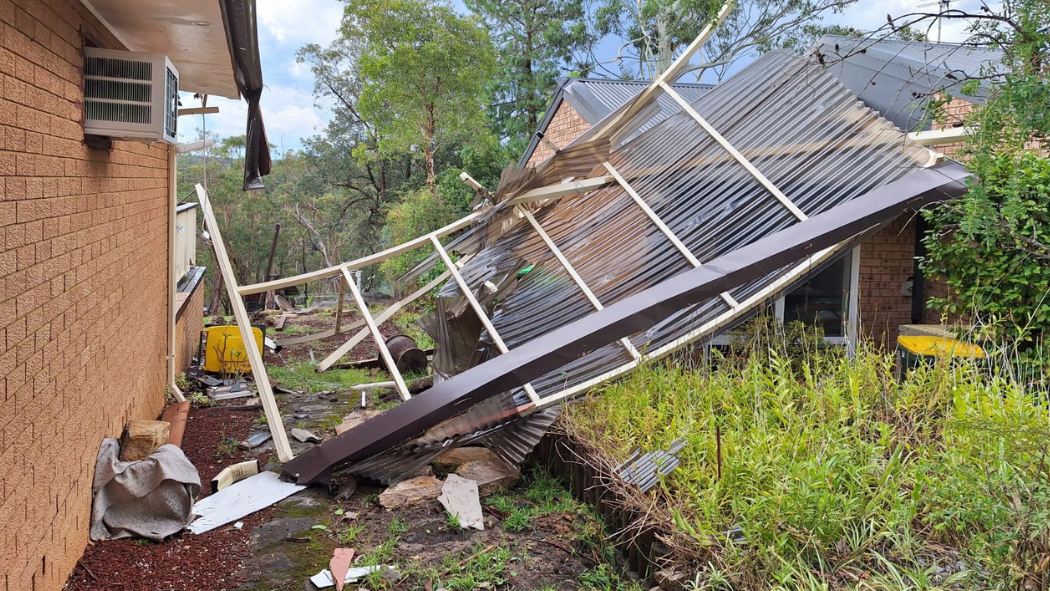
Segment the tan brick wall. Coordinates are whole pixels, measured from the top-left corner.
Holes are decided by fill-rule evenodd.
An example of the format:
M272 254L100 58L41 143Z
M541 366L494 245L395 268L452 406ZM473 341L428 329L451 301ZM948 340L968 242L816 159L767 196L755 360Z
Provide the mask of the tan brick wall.
M905 214L866 240L861 246L858 307L861 334L871 339L876 345L894 347L900 324L911 324L912 298L901 294L903 283L914 274L916 224L911 214Z
M87 542L93 470L100 439L118 435L127 418L154 418L163 406L165 388L168 191L166 147L116 141L112 152L88 150L82 142L82 31L99 44L113 49L121 47L78 0L0 0L0 245L0 490L0 590L60 590Z
M203 310L204 304L204 286L205 282L202 280L197 283L192 293L177 314L175 330L175 370L177 374L189 368L197 352L201 334L204 324Z
M953 97L944 108L944 118L943 122L934 122L932 129L939 130L950 129L958 127L965 122L966 116L973 110L974 104L971 102L957 97ZM949 158L956 159L961 157L960 151L964 146L964 142L957 142L957 143L932 146L933 149L943 154Z
M591 127L584 117L566 101L562 100L544 135L559 148L563 148L585 132ZM540 140L525 167L534 167L553 154L553 150L546 141Z

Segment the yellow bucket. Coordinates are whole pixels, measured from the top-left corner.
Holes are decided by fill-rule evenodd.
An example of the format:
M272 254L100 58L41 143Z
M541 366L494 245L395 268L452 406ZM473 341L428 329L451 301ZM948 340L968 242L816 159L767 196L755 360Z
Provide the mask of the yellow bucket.
M204 370L209 372L222 373L246 373L250 371L250 365L241 334L238 327L225 325L208 327L204 329L205 339ZM253 326L252 331L256 342L256 346L261 356L263 349L263 331Z

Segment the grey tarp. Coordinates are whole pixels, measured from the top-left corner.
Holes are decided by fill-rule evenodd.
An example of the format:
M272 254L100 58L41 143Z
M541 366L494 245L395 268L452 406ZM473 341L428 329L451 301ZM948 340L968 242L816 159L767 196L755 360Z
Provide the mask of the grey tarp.
M197 470L179 447L171 444L164 445L146 459L129 462L119 461L119 441L114 438L105 438L100 447L92 489L93 499L90 536L91 541L136 537L158 541L181 530L189 523L194 499L201 490L200 478Z

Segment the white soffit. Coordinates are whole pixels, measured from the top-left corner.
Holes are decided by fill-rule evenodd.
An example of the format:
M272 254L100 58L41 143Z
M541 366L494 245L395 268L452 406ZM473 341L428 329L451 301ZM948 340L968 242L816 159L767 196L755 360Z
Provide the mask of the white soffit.
M234 77L233 66L218 0L81 0L129 50L167 55L180 73L180 90L239 99L239 94Z

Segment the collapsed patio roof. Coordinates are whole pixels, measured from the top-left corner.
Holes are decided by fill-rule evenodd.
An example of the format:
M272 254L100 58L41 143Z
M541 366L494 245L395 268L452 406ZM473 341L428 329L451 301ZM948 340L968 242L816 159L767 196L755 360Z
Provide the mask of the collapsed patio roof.
M469 217L474 226L447 244L440 244L441 232L426 237L454 277L438 294L437 312L428 325L437 344L434 363L439 379L433 388L307 452L284 465L286 473L305 483L325 481L335 468L382 481L392 481L445 448L480 439L495 449L507 447L499 431L508 426L512 434L533 431L530 415L709 335L739 318L849 247L859 237L909 209L962 194L968 173L956 163L938 164L937 154L909 141L895 126L862 103L816 62L787 52L772 52L691 103L668 84L682 67L682 59L630 102L536 168L505 174L490 211ZM359 261L308 274L312 278L344 274L363 263ZM657 106L669 97L680 110L664 117ZM452 264L448 251L472 257L461 269ZM242 287L241 295L274 288L274 284Z

